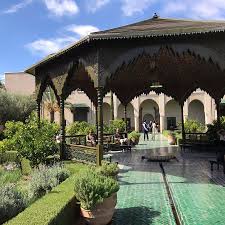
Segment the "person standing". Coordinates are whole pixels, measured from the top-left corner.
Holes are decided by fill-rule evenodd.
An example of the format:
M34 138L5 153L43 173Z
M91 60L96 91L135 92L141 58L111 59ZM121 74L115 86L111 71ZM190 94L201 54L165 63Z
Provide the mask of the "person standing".
M155 121L153 121L152 126L152 140L155 140L155 136L157 131L156 128L157 130L157 126Z
M146 137L148 141L149 140L148 133L149 132L148 125L146 121L145 119L142 125L143 130L144 134L144 142Z

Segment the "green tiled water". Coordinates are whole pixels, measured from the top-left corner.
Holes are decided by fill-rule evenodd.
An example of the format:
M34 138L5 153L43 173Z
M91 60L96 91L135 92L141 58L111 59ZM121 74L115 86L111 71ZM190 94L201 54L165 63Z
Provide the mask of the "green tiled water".
M113 221L113 225L171 225L175 224L171 209L169 205L165 187L162 176L159 169L157 172L133 171L121 174L120 181L120 189L118 193L118 198L117 209Z

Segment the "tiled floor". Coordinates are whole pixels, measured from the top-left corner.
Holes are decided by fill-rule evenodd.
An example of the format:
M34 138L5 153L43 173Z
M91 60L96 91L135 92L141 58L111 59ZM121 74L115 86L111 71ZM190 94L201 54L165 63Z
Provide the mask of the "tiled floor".
M169 147L166 140L159 134L156 141L145 142L141 139L139 146L132 150L132 153L117 153L113 156L114 160L123 165L119 180L121 185L118 194L118 202L116 212L113 219L113 225L125 225L172 224L176 224L174 218L171 208L160 168L158 162L149 162L145 160L141 160L141 156L147 156L153 154L158 154L176 152L178 161L174 160L163 164L167 179L178 214L181 224L188 225L212 225L216 224L221 225L225 225L225 189L223 186L225 183L225 177L221 171L217 171L211 172L208 160L215 157L215 153L196 152L180 154L177 147Z

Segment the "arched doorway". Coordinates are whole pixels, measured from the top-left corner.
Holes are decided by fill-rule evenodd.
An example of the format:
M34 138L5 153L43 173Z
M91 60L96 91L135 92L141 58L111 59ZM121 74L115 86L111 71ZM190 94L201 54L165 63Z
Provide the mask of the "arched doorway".
M173 100L168 101L165 106L165 117L166 121L165 122L165 126L167 130L175 129L181 121L181 112L179 103L172 99Z
M103 123L109 125L111 119L110 114L110 105L109 104L104 102L103 105Z
M204 107L203 103L199 100L194 100L190 102L188 108L188 118L194 120L196 120L201 123L205 125L205 114Z
M133 129L134 129L134 109L132 104L130 102L127 106L127 118L128 126L128 130ZM118 118L120 119L124 119L124 107L121 103L118 107Z
M148 122L152 121L156 121L158 124L159 126L160 124L159 117L160 119L159 111L159 107L157 103L154 100L150 99L146 99L140 104L139 113L140 124L139 126L141 131L142 127L142 123L145 119Z
M146 120L148 124L150 121L154 121L154 118L152 114L148 114L148 113L143 116L143 121Z

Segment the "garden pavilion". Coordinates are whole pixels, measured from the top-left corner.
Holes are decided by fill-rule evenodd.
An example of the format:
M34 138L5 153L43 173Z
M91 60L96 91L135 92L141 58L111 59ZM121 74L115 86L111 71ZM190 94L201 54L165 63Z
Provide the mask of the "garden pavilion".
M62 137L61 154L63 153L65 141L64 102L71 92L79 88L84 91L96 107L97 117L98 143L97 152L97 162L99 165L102 158L103 132L103 96L110 91L114 92L124 106L125 117L126 119L126 106L132 99L144 93L148 93L153 90L157 93L163 93L174 98L181 105L182 123L182 135L185 139L183 112L183 104L192 92L199 88L205 91L215 100L217 107L217 117L219 122L220 112L219 107L220 101L225 92L225 21L201 21L170 19L159 18L155 13L153 18L125 26L103 31L92 33L79 41L55 54L50 55L39 62L33 65L25 71L35 76L36 82L36 89L37 111L40 120L40 104L43 93L47 86L51 86L54 91L60 106L61 133Z

